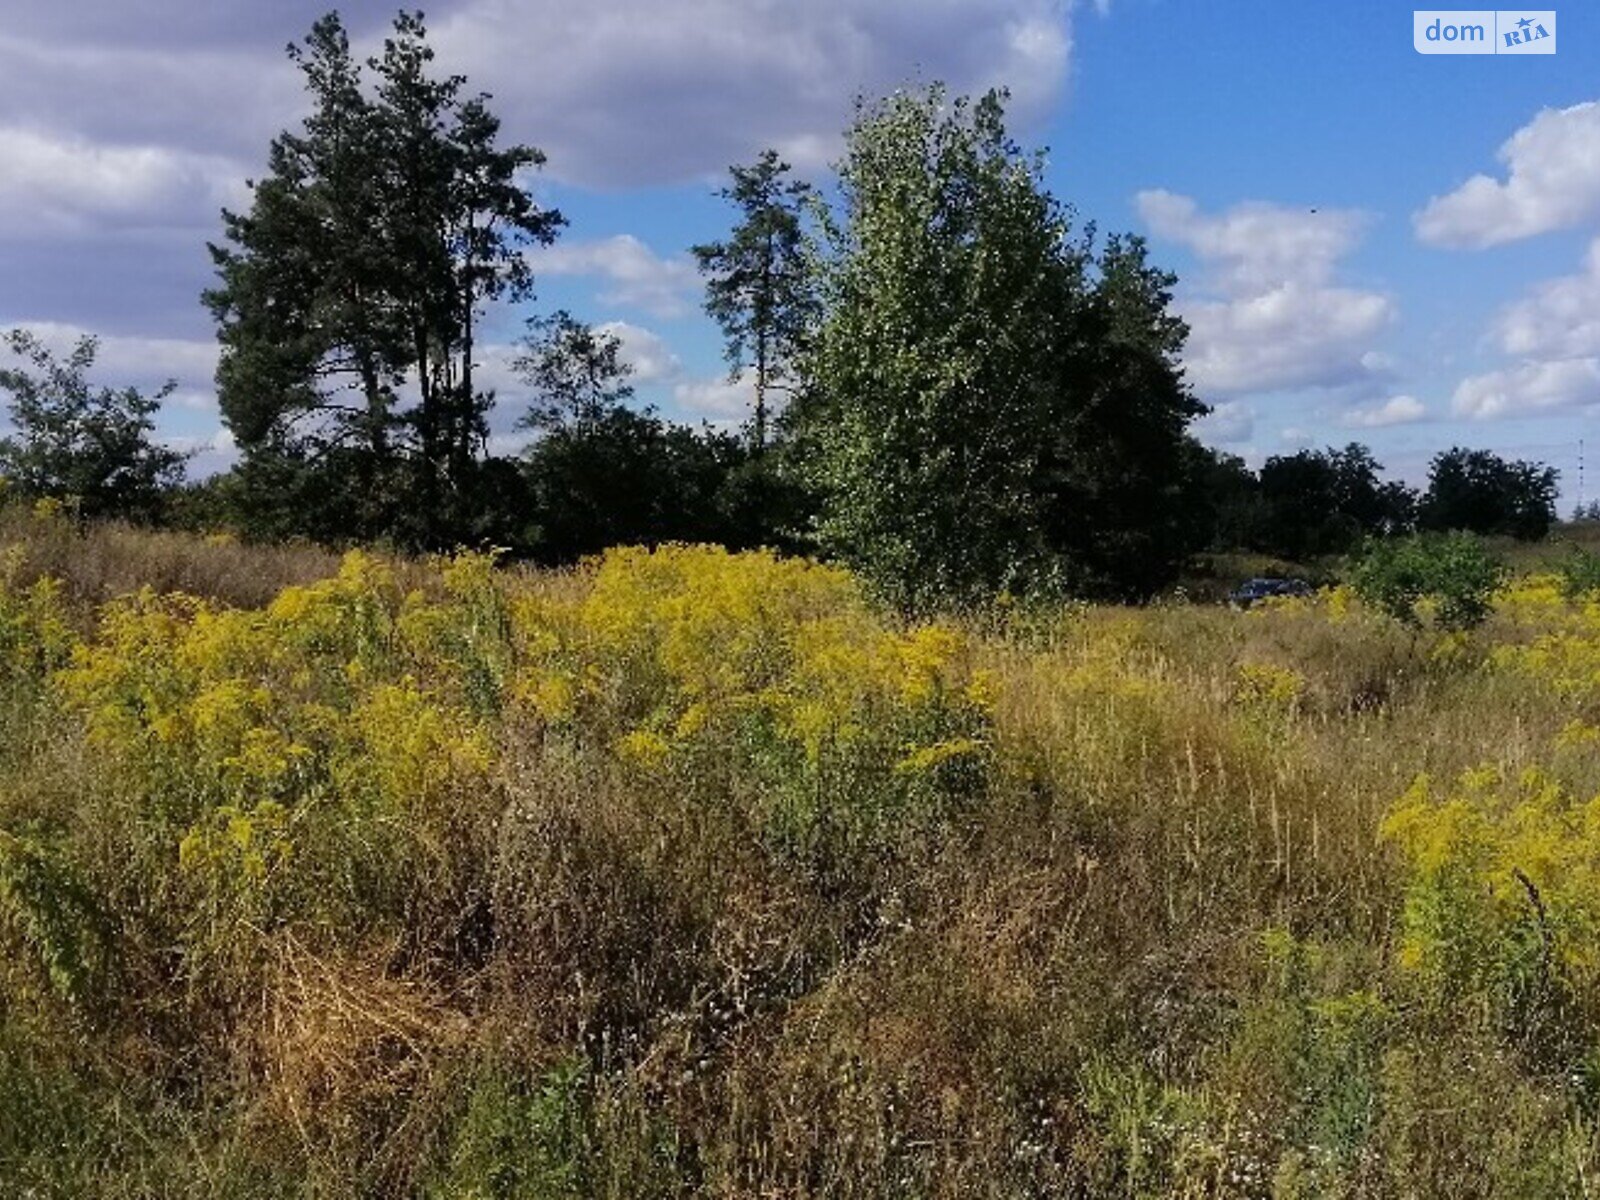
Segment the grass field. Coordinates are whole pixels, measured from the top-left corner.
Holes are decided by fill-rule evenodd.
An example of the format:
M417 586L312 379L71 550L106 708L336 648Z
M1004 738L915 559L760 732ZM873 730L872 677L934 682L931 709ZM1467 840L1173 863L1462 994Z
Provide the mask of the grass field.
M575 573L500 571L481 555L428 565L98 528L12 511L0 523L0 1193L9 1196L934 1196L1541 1197L1591 1194L1600 1153L1600 603L1568 601L1547 575L1520 574L1472 635L1418 634L1363 610L1343 588L1243 613L1194 604L1039 611L1016 607L909 628L880 615L840 570L692 547L616 552Z

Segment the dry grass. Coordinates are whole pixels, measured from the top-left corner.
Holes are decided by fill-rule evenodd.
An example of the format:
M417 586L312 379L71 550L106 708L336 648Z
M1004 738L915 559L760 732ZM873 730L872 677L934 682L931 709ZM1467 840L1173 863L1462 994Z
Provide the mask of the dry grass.
M112 523L81 525L63 517L40 517L19 506L0 507L0 547L19 546L25 550L23 579L47 575L62 580L74 597L91 606L149 587L159 593L182 592L242 607L261 607L285 587L325 578L338 568L339 555L310 545L246 546L226 533L204 537Z
M922 642L854 607L847 586L684 556L681 577L622 571L602 595L593 575L399 571L429 596L372 644L320 623L389 594L371 565L206 652L272 699L252 720L277 722L307 744L302 775L261 764L250 796L229 794L237 747L152 760L142 740L113 755L47 687L8 692L7 727L19 732L0 789L0 938L0 1175L12 1194L393 1196L1517 1196L1586 1194L1597 1167L1592 1063L1600 1060L1599 988L1581 953L1533 992L1497 972L1540 927L1517 889L1498 927L1492 887L1442 892L1379 831L1419 772L1446 781L1483 764L1548 771L1581 798L1600 792L1600 767L1571 729L1600 708L1513 663L1543 628L1573 628L1600 647L1600 613L1517 600L1466 640L1417 635L1328 598L1241 614L1202 605L1001 615ZM82 604L148 582L248 608L337 567L312 550L263 551L118 529L78 531L11 516L3 538L25 543L30 572L61 574ZM1486 955L1462 985L1409 968L1402 947L1421 903L1459 904L1455 956ZM102 1006L75 999L74 914L102 913L115 951ZM1546 937L1589 928L1588 883L1516 857L1537 880ZM783 721L813 722L822 699L856 755L812 761L784 739ZM282 663L256 645L317 629ZM243 803L270 789L289 815Z

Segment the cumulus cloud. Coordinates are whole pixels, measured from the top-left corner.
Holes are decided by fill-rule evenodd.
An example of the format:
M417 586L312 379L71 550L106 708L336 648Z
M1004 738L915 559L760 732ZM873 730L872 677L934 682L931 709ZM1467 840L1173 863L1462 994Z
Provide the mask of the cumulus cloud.
M227 158L242 166L264 164L268 138L297 119L305 106L301 78L283 53L286 41L305 35L313 18L288 22L276 13L272 32L258 27L257 39L243 45L220 48L190 34L192 12L170 1L166 17L151 21L161 38L156 46L136 40L74 37L70 30L46 30L26 38L8 21L0 36L0 108L9 124L59 137L75 137L96 145L160 147L172 152ZM116 5L91 0L80 5L56 5L96 13L96 21L112 20Z
M1137 210L1155 237L1187 245L1206 269L1199 294L1180 302L1180 310L1192 329L1185 362L1190 380L1202 395L1230 396L1310 386L1334 386L1367 378L1385 369L1381 358L1374 358L1370 341L1394 318L1394 303L1385 294L1336 285L1334 278L1339 261L1358 244L1368 222L1363 214L1346 210L1314 210L1247 201L1216 215L1204 214L1190 197L1151 189L1136 195Z
M604 304L636 308L662 318L680 317L693 310L699 279L695 265L685 256L662 257L633 235L622 234L604 239L558 243L530 251L528 256L535 273L596 278L604 281L599 300Z
M1556 414L1576 408L1600 405L1600 238L1590 244L1581 271L1540 283L1497 315L1491 331L1503 352L1520 359L1515 364L1464 379L1452 397L1457 414L1480 419Z
M434 20L441 60L493 91L509 126L547 150L555 177L589 185L668 183L708 177L770 145L779 148L803 169L822 165L832 156L853 95L881 93L919 74L966 92L1004 83L1012 89L1015 109L1024 119L1048 112L1066 78L1071 46L1070 0L823 0L783 7L768 0L615 0L603 5L576 6L551 0L468 0Z
M1428 415L1425 405L1415 397L1408 395L1396 395L1379 404L1357 407L1342 414L1341 423L1353 428L1380 428L1426 420Z
M683 369L681 361L664 339L651 330L622 321L604 322L596 328L599 332L616 337L620 345L620 358L632 368L632 382L637 385L647 385L672 381L680 377Z
M1545 109L1504 143L1497 154L1507 171L1503 180L1482 174L1473 176L1453 192L1434 198L1413 217L1416 232L1424 242L1445 247L1481 248L1580 224L1600 215L1600 102L1589 102L1562 109Z
M179 386L165 401L166 409L210 413L217 409L213 382L218 354L215 341L133 336L100 336L95 362L88 375L92 382L111 387L135 386L149 394L171 380ZM67 354L88 331L71 323L24 321L0 321L0 329L23 328L30 332L59 357Z
M190 456L197 456L203 454L233 454L236 450L236 443L231 431L225 428L219 428L209 433L194 435L174 435L163 438L161 443L169 448Z
M1469 377L1458 384L1451 406L1457 415L1477 419L1538 415L1586 406L1600 404L1600 356L1549 361L1527 361L1511 367Z
M1291 278L1320 283L1330 278L1339 260L1358 245L1369 219L1353 210L1311 210L1256 201L1241 202L1217 217L1203 214L1194 199L1157 188L1140 192L1135 198L1140 215L1155 236L1186 244L1212 269L1220 285L1232 291L1253 292L1270 289Z
M1528 296L1506 308L1496 322L1496 332L1504 350L1510 354L1549 359L1600 355L1600 237L1589 246L1583 269L1578 273L1548 281L1534 287Z
M239 456L232 432L225 428L218 428L209 432L196 435L174 435L161 439L166 446L186 456L185 472L190 479L203 479L229 469L238 462Z
M545 148L554 177L587 185L670 184L709 176L771 144L806 168L831 158L855 95L880 93L916 77L943 79L960 92L1006 84L1022 119L1047 114L1066 80L1075 0L828 0L783 8L767 0L614 0L580 7L554 0L439 0L426 9L441 69L467 74L471 86L491 91L509 137ZM216 0L198 8L181 0L75 0L72 4L24 5L0 29L0 109L8 119L113 145L150 145L259 163L267 139L304 108L300 77L282 53L329 7L324 0ZM394 15L393 3L352 0L339 8L361 54L377 51ZM106 95L137 96L139 102L106 104Z
M96 143L71 135L55 136L29 129L0 126L0 157L7 165L0 177L0 236L31 236L88 232L103 233L109 228L192 226L215 219L218 208L247 199L237 165L226 159L153 145L121 146Z
M755 396L754 372L746 370L736 379L731 380L725 377L707 380L689 380L678 383L673 390L675 406L683 417L690 420L706 420L718 425L733 425L748 418L752 412Z

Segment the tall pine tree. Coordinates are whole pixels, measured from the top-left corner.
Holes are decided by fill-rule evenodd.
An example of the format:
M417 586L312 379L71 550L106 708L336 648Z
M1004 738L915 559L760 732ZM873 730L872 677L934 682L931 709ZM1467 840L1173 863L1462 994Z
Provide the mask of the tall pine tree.
M319 20L303 45L289 50L304 75L313 108L301 131L273 139L266 178L253 184L250 210L224 214L225 245L211 247L220 283L206 294L223 346L217 381L223 414L241 450L243 484L271 531L395 536L417 544L446 545L468 525L491 397L476 384L477 322L488 301L528 297L533 282L522 250L553 239L564 220L536 204L523 185L522 174L545 160L534 147L499 145L499 123L482 95L467 95L462 76L435 77L422 18L402 12L380 54L362 66L352 59L346 32L336 14Z
M802 351L819 312L804 240L802 211L812 191L805 183L789 178L790 166L769 149L751 166L729 168L733 183L719 192L741 214L728 240L692 247L701 271L707 276L705 309L723 330L732 380L751 373L755 394L750 444L758 454L767 444L772 393L793 394Z

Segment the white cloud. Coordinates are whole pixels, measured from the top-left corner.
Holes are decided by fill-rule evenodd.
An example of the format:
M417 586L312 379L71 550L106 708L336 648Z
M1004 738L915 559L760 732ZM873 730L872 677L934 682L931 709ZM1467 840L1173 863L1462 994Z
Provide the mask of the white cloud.
M1521 299L1503 309L1491 329L1504 352L1521 359L1513 365L1463 379L1453 396L1453 408L1460 415L1483 419L1502 417L1555 414L1576 408L1600 406L1600 238L1590 244L1581 272L1537 284Z
M1600 357L1586 357L1552 361L1528 361L1515 366L1463 379L1454 393L1452 405L1456 415L1478 419L1534 415L1600 403Z
M528 257L535 272L558 276L598 277L608 282L598 298L604 303L641 309L655 316L670 319L692 312L699 279L696 267L686 256L663 258L634 235L622 234L599 240L564 242L530 251Z
M1066 78L1071 46L1071 0L825 0L780 6L768 0L615 0L604 5L572 5L550 0L469 0L433 23L441 63L493 92L509 129L546 149L554 177L589 185L669 183L713 176L731 162L747 161L764 146L778 147L804 170L832 158L855 95L881 93L918 76L945 80L958 92L1006 84L1023 119L1049 113Z
M1362 347L1389 322L1394 308L1383 295L1347 289L1319 288L1288 282L1268 292L1233 300L1186 304L1180 310L1191 326L1190 345L1185 361L1190 379L1202 394L1236 395L1311 386L1331 386L1359 379L1366 370L1361 361Z
M108 227L183 227L214 221L220 206L241 203L243 170L229 160L155 145L119 146L14 127L0 127L0 160L7 164L0 176L0 234L27 235L102 232Z
M1254 201L1240 202L1219 216L1203 215L1194 199L1159 189L1142 191L1135 197L1138 211L1155 236L1186 244L1216 273L1218 286L1231 292L1259 292L1291 280L1320 284L1330 278L1339 259L1358 245L1369 218L1353 210L1316 210Z
M1337 263L1359 243L1368 218L1350 210L1312 210L1258 202L1241 203L1217 215L1203 214L1191 198L1153 189L1136 195L1137 209L1155 236L1187 245L1207 269L1198 296L1182 300L1178 307L1192 329L1185 359L1189 379L1201 394L1229 396L1310 386L1333 386L1377 375L1388 368L1382 356L1375 357L1370 341L1394 318L1394 302L1382 293L1334 285Z
M138 5L146 10L132 18L156 38L111 35L112 25L131 16L135 4L113 4L103 0L79 0L52 8L76 10L85 29L20 27L9 10L0 37L0 108L9 124L41 131L75 134L95 143L162 147L179 152L264 162L267 139L293 121L303 106L302 78L282 53L286 41L303 37L323 7L297 15L276 0L266 24L261 6L244 21L234 14L232 46L209 44L196 32L223 4L181 5L175 0L149 0ZM253 28L253 36L238 36L241 28Z
M697 380L681 382L674 387L673 394L676 407L685 418L691 420L705 419L717 424L735 424L751 416L755 395L754 374L747 370L734 381L725 377L709 380Z
M832 158L855 95L881 93L917 77L946 80L957 92L1009 85L1019 118L1043 118L1055 108L1071 59L1074 0L820 0L782 7L769 0L606 0L605 4L574 5L555 0L440 0L427 8L440 71L464 72L473 88L491 91L509 139L534 143L549 152L552 176L585 185L668 184L709 177L771 145L787 151L805 169ZM317 0L212 0L202 7L173 0L74 0L70 3L20 5L0 30L0 110L13 120L114 144L155 145L260 163L270 135L289 124L304 104L300 75L282 54L286 41L299 41L328 4ZM356 0L341 7L359 57L379 50L395 8ZM137 97L137 103L105 103L105 96Z
M1345 413L1341 419L1343 425L1359 428L1379 428L1422 421L1427 419L1427 409L1421 401L1410 395L1396 395L1380 404L1355 408Z
M620 357L633 369L632 382L638 386L675 380L682 374L682 362L662 337L648 329L621 321L612 321L598 325L597 331L615 336L620 344Z
M166 401L171 406L203 411L215 408L214 378L219 351L215 341L117 335L98 337L98 351L89 375L92 381L111 387L135 386L148 392L160 388L168 379L178 382L178 390ZM18 320L0 322L0 329L26 328L57 356L66 355L89 330L62 322Z
M208 454L225 454L230 455L236 452L236 444L231 431L226 428L220 428L207 434L197 435L171 435L162 439L162 444L181 453L193 455Z
M1564 109L1544 109L1502 145L1497 155L1508 171L1503 181L1479 173L1451 193L1433 199L1413 217L1416 232L1424 242L1447 247L1480 248L1576 225L1600 216L1600 103L1588 102Z
M492 433L487 442L487 450L490 455L498 457L518 457L538 438L535 433L525 430L512 430L503 432Z
M1496 331L1506 353L1547 359L1570 358L1600 354L1600 237L1589 246L1583 270L1578 274L1557 278L1536 286L1527 297L1507 307L1496 322Z
M162 439L164 445L186 455L185 474L192 480L202 479L228 470L238 462L239 454L232 432L225 428L218 428L209 433L197 435L171 435Z

